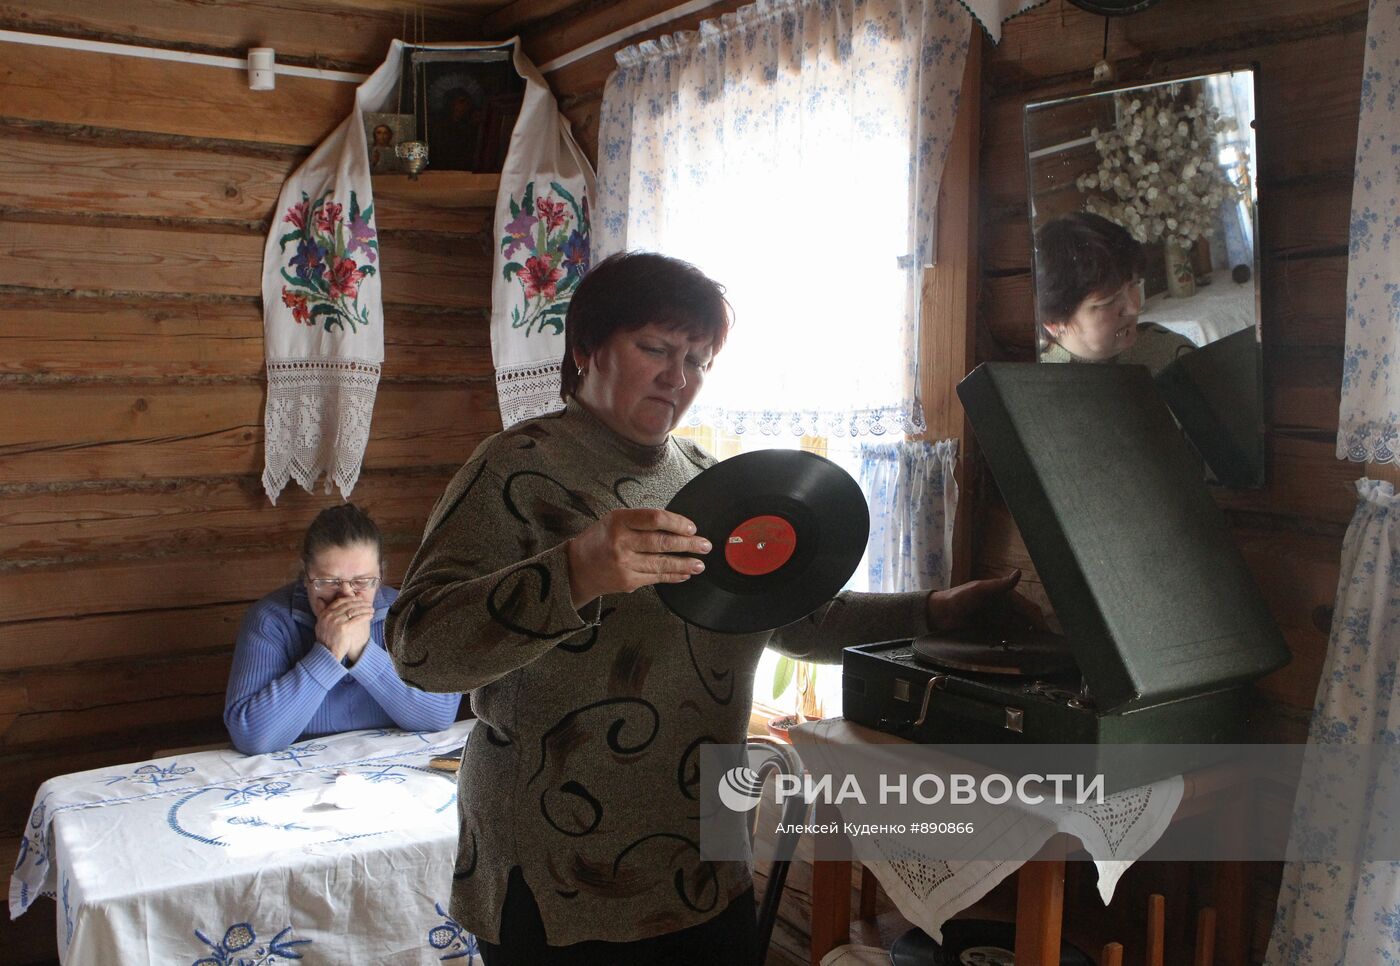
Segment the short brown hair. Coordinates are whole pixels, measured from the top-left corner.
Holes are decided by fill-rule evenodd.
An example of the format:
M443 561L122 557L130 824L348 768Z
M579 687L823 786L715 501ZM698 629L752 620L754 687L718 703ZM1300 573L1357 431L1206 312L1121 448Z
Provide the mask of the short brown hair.
M1145 272L1146 261L1142 247L1125 228L1101 216L1086 212L1076 212L1046 223L1035 235L1035 278L1037 311L1040 323L1065 321L1071 317L1083 300L1093 294L1115 291Z
M304 537L302 553L303 570L307 569L322 550L335 547L346 547L362 543L373 545L382 562L383 552L381 531L367 514L353 503L345 503L324 509L317 515L308 528Z
M709 339L714 354L720 352L731 324L732 309L724 295L724 287L686 261L651 252L622 252L610 256L592 267L572 295L565 319L565 345L561 368L561 398L567 399L577 391L578 373L574 359L575 349L589 357L618 331L634 331L652 323Z

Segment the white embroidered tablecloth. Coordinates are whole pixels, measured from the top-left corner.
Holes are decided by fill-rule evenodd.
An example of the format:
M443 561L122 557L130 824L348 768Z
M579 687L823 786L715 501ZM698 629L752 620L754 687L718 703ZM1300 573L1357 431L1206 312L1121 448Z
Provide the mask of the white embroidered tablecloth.
M1214 271L1212 284L1198 288L1193 296L1186 298L1171 298L1165 294L1155 295L1144 302L1138 317L1138 322L1154 322L1191 339L1198 346L1203 346L1256 324L1256 305L1254 283L1237 284L1226 270Z
M976 833L959 848L964 854L1035 855L1055 834L1063 832L1076 837L1095 862L1100 897L1107 906L1124 871L1162 837L1183 797L1184 783L1180 775L1106 796L1103 804L1042 807L1033 812L1006 806L991 806L975 821ZM943 925L957 913L975 903L1022 865L1025 859L950 861L923 855L893 837L872 836L873 843L888 861L863 861L902 915L941 943ZM837 718L801 725L789 733L804 760L820 770L824 747L897 742L902 740Z
M255 966L297 959L328 963L473 963L476 940L453 920L447 911L458 826L455 776L428 768L429 759L463 745L475 722L467 720L438 733L408 733L392 729L358 731L304 741L280 752L248 757L231 750L207 751L59 776L44 783L37 792L10 884L10 917L20 916L40 895L56 900L60 959L67 966L139 961L208 966L237 963Z

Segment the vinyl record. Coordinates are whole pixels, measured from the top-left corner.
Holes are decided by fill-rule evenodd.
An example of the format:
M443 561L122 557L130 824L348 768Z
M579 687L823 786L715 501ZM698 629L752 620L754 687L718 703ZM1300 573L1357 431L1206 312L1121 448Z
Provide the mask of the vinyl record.
M709 630L730 633L748 633L774 629L806 616L839 591L859 564L868 539L870 513L857 483L836 464L810 452L772 449L742 454L718 463L688 482L666 508L690 519L715 549L704 558L706 570L682 583L656 585L656 592L666 606L687 622Z
M1066 638L1051 633L1019 630L1011 633L928 634L915 639L912 645L915 660L921 664L942 669L975 673L1044 678L1065 675L1076 670L1076 664Z
M900 936L891 947L890 955L892 966L1012 966L1015 962L1015 924L990 920L968 919L948 921L942 928L944 943L938 944L919 928L912 929ZM1060 966L1093 966L1093 962L1082 950L1064 941L1061 945Z

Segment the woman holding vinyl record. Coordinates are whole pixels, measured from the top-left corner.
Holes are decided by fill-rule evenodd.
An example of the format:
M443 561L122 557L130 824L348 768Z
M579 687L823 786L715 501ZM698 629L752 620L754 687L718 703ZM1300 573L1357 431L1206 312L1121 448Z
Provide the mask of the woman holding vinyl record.
M460 831L451 914L478 937L486 966L752 962L756 908L746 863L701 861L698 838L698 748L745 742L756 665L766 645L806 660L837 662L845 645L907 637L956 626L1011 590L1016 578L976 582L943 592L882 595L841 593L788 627L747 633L716 633L677 618L650 587L687 581L704 572L713 548L688 518L663 509L680 489L716 461L692 442L672 436L729 334L730 312L722 287L687 263L653 253L623 253L603 260L583 279L568 308L560 413L522 422L484 442L454 479L432 513L389 620L388 647L404 680L427 691L469 691L480 724L464 755L459 777Z

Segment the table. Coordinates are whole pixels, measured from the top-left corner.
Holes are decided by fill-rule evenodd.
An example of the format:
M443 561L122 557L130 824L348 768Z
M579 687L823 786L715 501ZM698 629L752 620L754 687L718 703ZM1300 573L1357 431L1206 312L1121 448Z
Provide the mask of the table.
M476 942L447 912L457 835L455 775L428 768L429 759L463 746L476 721L464 721L436 734L374 729L302 741L280 752L249 757L232 750L207 751L59 776L39 788L11 880L10 911L13 919L46 894L58 903L58 946L64 966L142 961L210 966L259 966L299 959L330 963L416 964L476 960Z
M1219 270L1212 273L1212 284L1198 288L1193 296L1182 299L1172 298L1163 292L1144 301L1138 317L1138 322L1154 322L1189 338L1198 346L1206 345L1257 323L1255 289L1252 282L1242 284L1234 282L1229 271Z
M963 887L961 909L973 904L1019 867L1016 930L1017 938L1016 961L1033 966L1058 966L1062 925L1065 860L1075 841L1071 835L1049 834L1033 860L1026 862L985 862L982 876ZM1242 787L1250 777L1236 767L1217 767L1170 780L1165 803L1170 810L1146 827L1125 860L1100 863L1100 890L1107 904L1112 888L1126 868L1159 837L1169 823L1227 804L1234 815L1244 821L1250 805ZM818 966L826 954L849 941L851 861L814 861L811 901L811 965ZM1216 868L1217 962L1224 966L1244 966L1247 961L1249 897L1244 863L1220 862ZM823 740L844 743L897 743L904 740L836 718L795 728L789 734L804 756ZM885 889L905 917L918 924L926 911L909 907L914 900L906 891ZM814 822L840 820L834 815L821 813L820 806ZM880 878L883 870L866 866ZM1094 854L1095 845L1084 843Z

